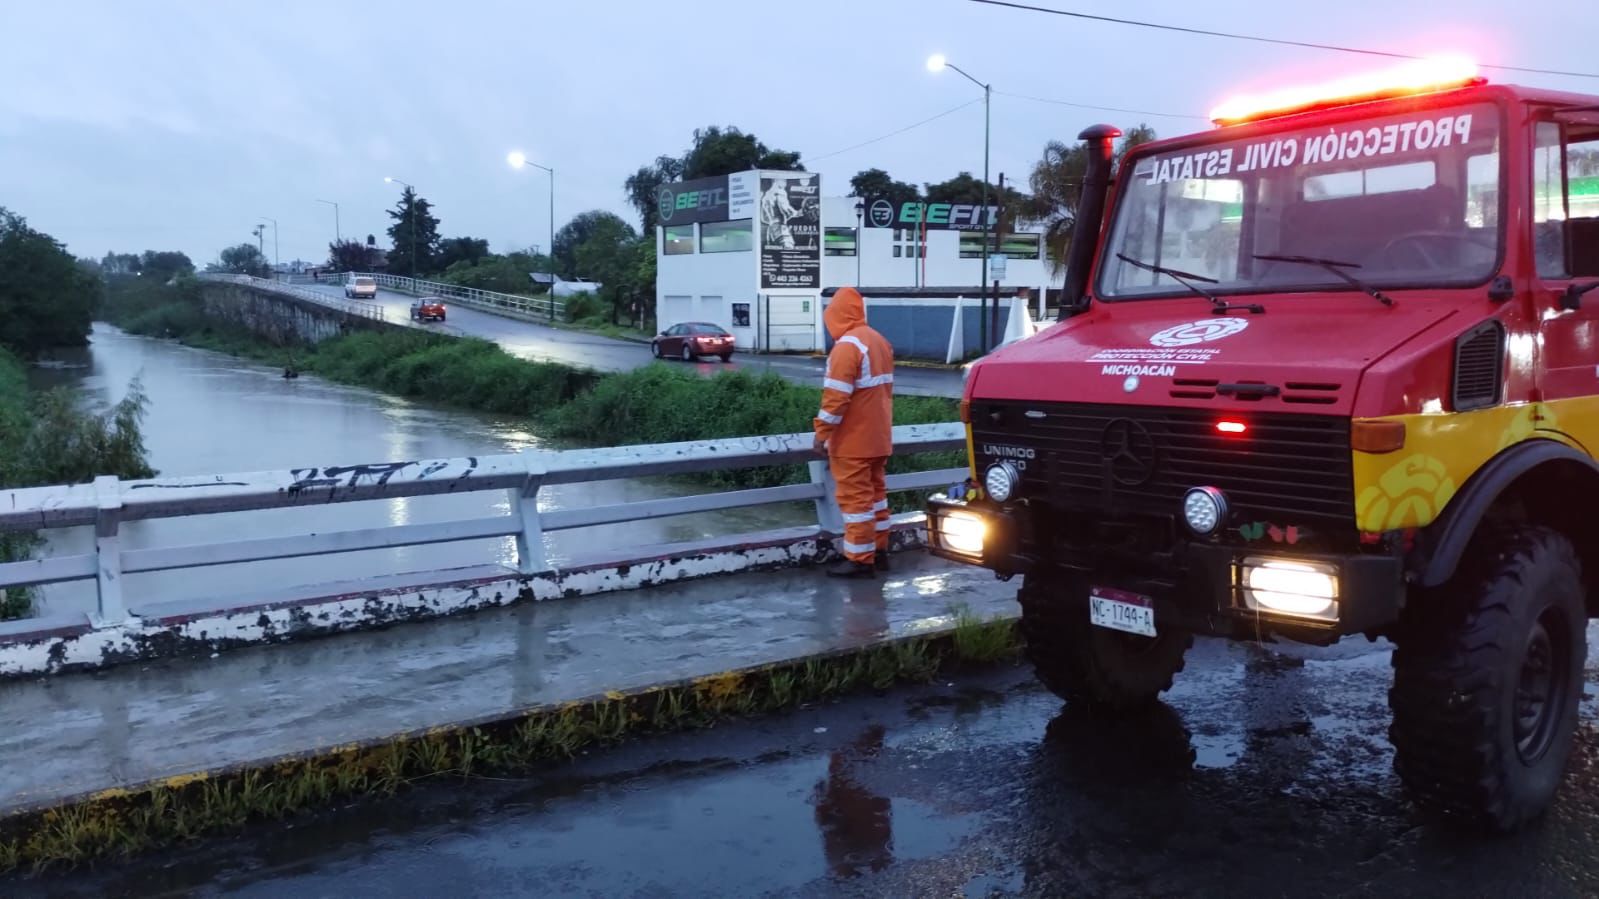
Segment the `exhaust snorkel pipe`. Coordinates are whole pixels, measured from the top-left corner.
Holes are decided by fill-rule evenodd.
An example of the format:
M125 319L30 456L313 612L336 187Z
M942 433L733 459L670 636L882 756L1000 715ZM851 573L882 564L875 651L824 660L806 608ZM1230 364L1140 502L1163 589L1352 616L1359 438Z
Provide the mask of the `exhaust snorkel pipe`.
M1088 127L1078 137L1087 143L1088 159L1066 262L1062 299L1057 321L1085 310L1088 274L1093 262L1110 182L1113 154L1113 141L1123 133L1113 125L1102 124Z

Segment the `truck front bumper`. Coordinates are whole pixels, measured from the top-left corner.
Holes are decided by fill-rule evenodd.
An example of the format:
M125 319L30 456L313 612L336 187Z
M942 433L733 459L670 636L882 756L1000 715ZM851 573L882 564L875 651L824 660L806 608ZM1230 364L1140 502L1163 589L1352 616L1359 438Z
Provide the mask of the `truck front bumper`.
M928 504L926 544L933 556L987 568L1004 577L1050 569L1067 577L1073 593L1085 597L1095 587L1131 592L1151 599L1158 623L1194 632L1231 637L1257 636L1264 629L1309 642L1330 642L1347 634L1379 632L1394 623L1403 605L1405 593L1402 559L1392 555L1301 552L1280 545L1232 546L1195 540L1179 541L1170 551L1145 558L1132 558L1098 547L1044 546L1036 535L1026 507L954 500L936 496Z

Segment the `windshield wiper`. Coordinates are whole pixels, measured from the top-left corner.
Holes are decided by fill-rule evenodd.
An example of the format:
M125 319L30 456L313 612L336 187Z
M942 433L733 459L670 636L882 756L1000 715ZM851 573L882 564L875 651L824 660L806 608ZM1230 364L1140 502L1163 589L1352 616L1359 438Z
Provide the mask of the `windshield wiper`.
M1265 313L1265 308L1258 304L1236 305L1227 303L1216 295L1197 286L1194 281L1212 284L1219 283L1217 279L1147 263L1118 252L1115 258L1141 269L1170 277L1197 295L1204 297L1211 302L1213 314L1225 314L1236 309L1256 314Z
M1395 306L1395 301L1378 289L1366 284L1347 273L1344 269L1363 267L1357 263L1299 255L1256 254L1252 257L1257 260L1296 263L1320 267L1361 291L1377 299L1386 306Z

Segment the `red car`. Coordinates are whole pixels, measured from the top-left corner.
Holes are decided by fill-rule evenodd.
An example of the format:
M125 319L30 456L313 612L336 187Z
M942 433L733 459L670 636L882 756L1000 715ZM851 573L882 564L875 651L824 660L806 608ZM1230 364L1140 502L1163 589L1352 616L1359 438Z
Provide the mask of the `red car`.
M442 299L437 297L424 297L412 302L410 309L410 316L413 321L435 320L441 322L446 321L446 310Z
M730 361L735 347L735 338L722 328L714 324L699 322L691 322L674 325L655 337L651 342L652 354L655 358L677 357L685 361L692 361L701 356L719 356L724 363Z

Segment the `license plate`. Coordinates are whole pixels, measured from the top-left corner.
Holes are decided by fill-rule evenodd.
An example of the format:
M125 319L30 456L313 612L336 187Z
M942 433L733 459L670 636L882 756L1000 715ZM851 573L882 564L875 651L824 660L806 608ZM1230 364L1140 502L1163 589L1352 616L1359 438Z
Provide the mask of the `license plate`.
M1109 588L1093 587L1090 591L1090 620L1093 625L1154 638L1157 634L1154 622L1153 601L1149 597Z

